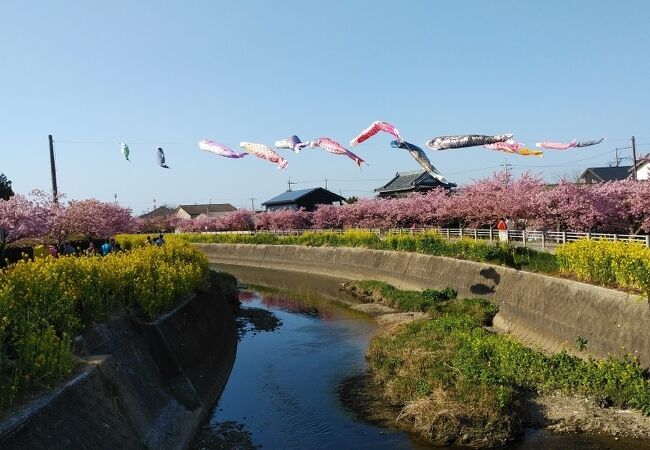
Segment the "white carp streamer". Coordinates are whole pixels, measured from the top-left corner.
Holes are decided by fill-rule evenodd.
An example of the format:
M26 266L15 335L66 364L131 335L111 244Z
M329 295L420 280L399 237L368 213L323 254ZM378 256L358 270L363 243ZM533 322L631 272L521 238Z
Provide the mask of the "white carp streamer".
M242 158L248 154L245 152L241 153L237 153L232 150L228 147L224 145L211 140L203 140L198 143L199 149L213 153L217 155L229 158Z
M299 153L301 149L309 146L309 142L302 142L298 136L293 135L288 138L282 139L274 143L276 148L288 149L292 150L296 153Z

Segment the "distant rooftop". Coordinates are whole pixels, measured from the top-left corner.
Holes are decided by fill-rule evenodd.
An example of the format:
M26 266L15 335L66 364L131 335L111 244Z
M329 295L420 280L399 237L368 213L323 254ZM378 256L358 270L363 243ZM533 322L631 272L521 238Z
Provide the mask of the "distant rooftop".
M444 183L435 178L425 170L417 171L397 172L393 179L381 187L374 190L379 193L388 192L396 192L413 190L417 188L426 188L445 187L447 188L456 187L456 183Z
M182 209L189 214L193 216L201 214L220 213L236 211L238 209L230 204L193 204L191 205L179 205L178 209Z
M268 200L261 205L269 205L291 203L295 203L300 199L316 191L321 190L332 195L330 196L336 197L335 201L344 201L345 198L326 190L322 188L313 188L309 189L305 189L299 190L287 191L279 195Z
M166 217L171 215L175 212L175 208L170 208L165 206L161 206L147 213L138 216L143 219L149 219L159 217Z
M587 168L580 177L581 180L586 180L590 173L596 180L602 182L621 180L628 179L630 170L633 166L619 166L617 167L597 167Z

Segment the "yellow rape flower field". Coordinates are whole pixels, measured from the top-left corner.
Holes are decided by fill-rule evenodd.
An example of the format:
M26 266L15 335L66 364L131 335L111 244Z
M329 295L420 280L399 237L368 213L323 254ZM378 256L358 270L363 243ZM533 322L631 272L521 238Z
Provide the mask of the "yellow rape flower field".
M66 256L58 258L47 257L21 261L4 269L0 274L0 409L11 405L19 393L33 386L48 386L48 382L70 373L73 367L71 340L90 325L102 320L106 313L123 308L144 319L150 319L161 312L170 309L182 298L207 283L208 263L206 256L192 246L172 237L162 246L144 246L144 238L130 236L118 238L127 251L102 256Z
M626 288L636 291L641 291L650 297L650 250L643 245L630 243L587 240L580 240L575 242L565 244L556 249L556 256L560 270L565 273L570 274L584 281L605 286Z

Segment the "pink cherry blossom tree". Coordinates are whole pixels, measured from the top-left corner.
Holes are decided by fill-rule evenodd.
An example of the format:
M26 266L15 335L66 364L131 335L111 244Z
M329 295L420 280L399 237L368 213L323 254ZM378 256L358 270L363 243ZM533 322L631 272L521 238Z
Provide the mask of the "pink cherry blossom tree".
M65 220L72 224L74 233L81 234L90 239L103 238L108 238L118 233L135 231L137 223L129 208L122 207L113 203L103 202L93 199L86 200L70 201L65 212Z
M9 198L8 200L0 199L0 262L4 263L4 254L7 245L24 238L37 237L41 237L46 233L48 220L48 211L43 205L22 195L18 194Z

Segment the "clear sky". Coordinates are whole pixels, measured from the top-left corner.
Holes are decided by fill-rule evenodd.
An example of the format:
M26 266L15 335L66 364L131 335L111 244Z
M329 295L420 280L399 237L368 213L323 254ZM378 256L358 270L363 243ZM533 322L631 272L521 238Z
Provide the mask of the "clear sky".
M59 188L70 199L95 198L106 201L115 199L141 214L156 204L227 202L249 208L286 190L288 178L299 183L293 189L324 186L344 196L369 197L398 171L420 169L407 152L389 148L390 135L379 135L352 150L370 163L360 171L352 160L311 148L298 155L279 149L290 162L286 171L253 156L233 161L198 150L197 141L210 138L238 150L239 141L272 143L294 133L304 140L327 136L344 144L375 120L386 120L397 126L407 140L423 147L426 140L438 135L515 133L516 139L534 147L535 141L608 138L602 145L563 152L548 150L542 160L475 148L428 153L431 161L449 180L461 184L488 175L508 161L516 174L528 169L551 181L591 166L604 166L614 159L614 148L629 145L629 137L636 135L640 153L650 152L650 2L645 0L381 1L120 1L97 2L3 1L0 6L0 167L21 194L35 188L50 189L47 135L54 134ZM157 167L154 149L160 144L165 150L170 171ZM132 163L123 160L118 147L122 141L130 145Z

